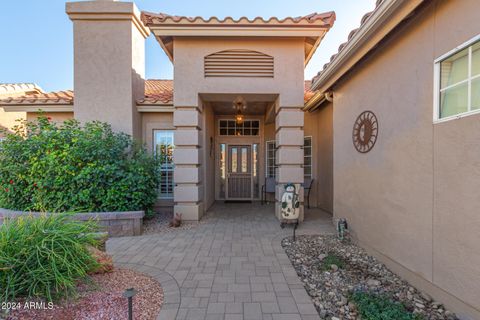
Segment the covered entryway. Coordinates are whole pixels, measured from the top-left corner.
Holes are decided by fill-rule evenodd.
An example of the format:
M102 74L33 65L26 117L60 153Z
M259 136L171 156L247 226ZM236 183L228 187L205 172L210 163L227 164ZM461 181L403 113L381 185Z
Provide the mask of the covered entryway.
M261 188L268 170L266 170L266 141L275 141L275 117L274 113L277 96L268 94L202 94L201 98L204 105L205 125L205 131L213 140L213 147L215 151L215 159L207 157L206 162L207 168L213 167L215 181L211 189L216 201L259 201ZM242 101L240 112L234 102ZM270 174L274 174L274 171L270 170Z
M173 124L175 128L174 175L174 211L183 215L185 220L198 220L218 200L254 200L260 198L260 191L266 176L265 148L267 139L274 141L276 160L268 172L275 172L275 213L280 216L280 201L286 183L294 183L301 199L300 216L303 220L303 192L304 172L303 168L304 122L304 69L324 36L335 20L334 12L293 18L264 20L259 17L253 20L228 18L223 20L181 17L174 17L164 14L143 13L142 20L150 29L174 64L174 107ZM232 103L239 95L246 101L246 109L242 111L244 118L238 122L236 111L232 112Z

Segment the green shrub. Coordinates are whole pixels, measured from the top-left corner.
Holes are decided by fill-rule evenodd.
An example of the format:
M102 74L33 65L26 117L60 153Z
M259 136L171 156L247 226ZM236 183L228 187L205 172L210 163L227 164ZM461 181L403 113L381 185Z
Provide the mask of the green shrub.
M30 215L14 219L7 219L0 227L0 293L1 301L12 301L18 297L38 297L45 298L50 301L54 298L68 296L75 293L76 281L87 278L87 271L98 269L98 264L87 249L88 245L96 245L95 237L92 233L97 231L98 227L93 221L76 221L69 219L67 214L54 214L47 216L34 217Z
M351 298L355 303L362 319L367 320L419 320L424 318L420 315L408 312L403 304L394 301L386 295L384 295L366 292L354 292Z
M0 207L14 210L60 212L83 211L96 212L145 210L147 214L151 213L157 197L158 175L158 166L155 159L151 156L128 135L114 132L108 124L97 122L87 123L82 127L76 120L69 120L60 125L51 122L48 118L41 116L37 122L26 122L16 127L14 134L8 134L0 149Z
M338 268L343 269L345 265L345 262L343 258L333 253L328 253L328 254L321 262L321 268L323 271L327 271L331 269L331 265L335 264Z

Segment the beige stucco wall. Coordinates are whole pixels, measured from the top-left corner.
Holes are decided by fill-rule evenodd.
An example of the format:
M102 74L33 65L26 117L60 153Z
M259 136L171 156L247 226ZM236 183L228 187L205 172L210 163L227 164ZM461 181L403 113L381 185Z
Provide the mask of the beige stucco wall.
M174 130L173 121L173 113L168 112L162 113L141 113L142 129L142 140L145 144L146 147L149 152L153 152L153 134L154 130Z
M215 200L215 152L219 150L214 146L216 145L215 138L215 116L211 106L207 104L203 109L203 141L202 146L204 170L204 207L206 211L212 206Z
M6 130L7 132L11 132L13 127L19 124L20 123L16 120L25 120L26 118L26 113L24 112L5 112L3 108L0 107L0 138L4 137L5 134L1 131Z
M269 123L264 125L264 130L265 142L275 140L275 124L273 123Z
M269 93L277 94L281 92L280 101L280 106L303 106L304 78L304 46L303 39L267 39L253 39L247 40L227 39L217 39L191 38L175 38L174 46L175 58L174 78L175 93L174 102L175 106L192 106L197 105L198 93L258 93L262 94ZM204 57L215 52L230 49L241 49L256 50L274 57L274 78L240 78L236 77L224 78L204 78Z
M311 207L317 207L331 213L333 212L333 103L328 103L312 113L305 113L305 136L312 136L312 177L314 180L310 196L310 203Z
M410 281L428 291L464 318L480 319L480 223L479 219L480 205L478 194L480 187L479 161L480 157L479 130L480 114L439 124L433 124L433 60L479 34L478 1L474 0L456 1L430 1L411 22L404 25L341 83L335 89L333 117L334 157L334 216L348 218L352 235ZM375 147L367 154L359 154L352 145L352 130L355 119L364 110L373 110L379 121L379 134Z
M45 112L47 113L42 113L41 115L52 119L50 121L60 124L67 120L70 120L74 118L74 116L73 112ZM39 115L38 113L32 112L28 112L25 118L29 121L34 121L38 119Z

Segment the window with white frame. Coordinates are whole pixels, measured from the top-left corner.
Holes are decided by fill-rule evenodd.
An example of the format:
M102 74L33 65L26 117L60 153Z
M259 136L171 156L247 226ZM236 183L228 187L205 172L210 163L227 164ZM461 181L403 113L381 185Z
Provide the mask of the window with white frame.
M154 130L154 152L157 157L159 157L160 165L160 175L159 194L159 198L164 199L173 199L174 185L173 177L174 169L173 159L174 141L174 131L170 130Z
M435 67L435 79L436 83L435 102L435 119L440 120L452 118L473 113L480 112L480 35L455 50L436 60Z
M276 142L274 141L267 141L266 144L266 177L269 178L275 178L276 176Z
M219 136L258 136L259 134L260 120L246 120L241 123L238 123L234 120L219 120Z
M308 136L304 137L304 177L305 179L313 177L312 176L312 138L311 136Z
M266 141L266 177L275 177L276 161L275 153L276 149L276 141ZM304 178L312 178L312 137L307 135L304 139Z

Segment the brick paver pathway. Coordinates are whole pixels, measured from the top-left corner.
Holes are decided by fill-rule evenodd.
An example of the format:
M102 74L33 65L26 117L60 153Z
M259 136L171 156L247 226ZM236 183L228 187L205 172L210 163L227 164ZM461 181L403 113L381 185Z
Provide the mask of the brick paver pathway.
M216 203L205 218L205 222L192 230L177 231L155 235L110 239L107 244L107 251L112 254L117 265L129 267L151 275L160 281L165 293L165 302L157 319L201 319L250 320L261 319L284 320L296 320L319 319L313 304L280 244L281 239L292 234L292 228L281 230L278 220L274 217L272 205L246 204L230 204ZM306 220L298 230L298 234L333 232L330 216L318 210L313 210L306 213Z

